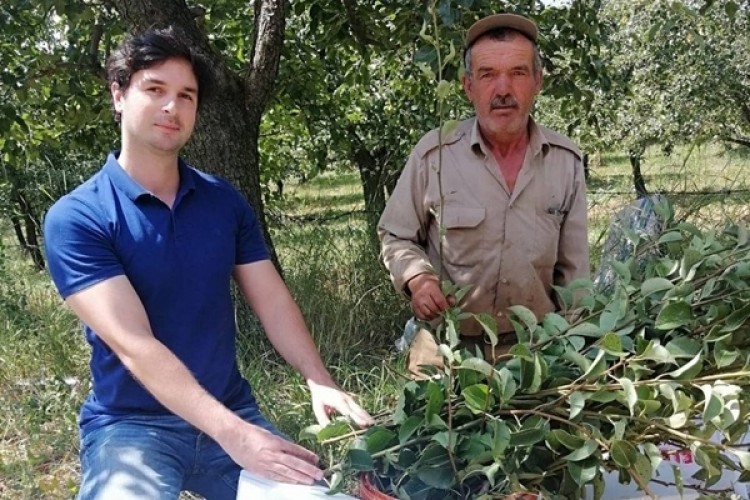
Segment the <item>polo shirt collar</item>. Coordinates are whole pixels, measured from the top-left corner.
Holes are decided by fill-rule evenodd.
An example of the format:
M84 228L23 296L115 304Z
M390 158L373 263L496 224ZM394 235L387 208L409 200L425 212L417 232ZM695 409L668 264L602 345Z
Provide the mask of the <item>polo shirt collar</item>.
M529 143L527 147L533 157L539 153L546 154L550 147L549 142L543 133L541 129L536 123L533 117L529 117ZM470 137L470 145L473 151L477 152L481 152L486 155L489 148L485 142L480 132L478 120L475 118L471 128Z
M116 150L109 153L103 168L104 173L112 180L113 184L125 194L129 198L134 201L144 196L151 196L151 193L131 178L118 162L120 151ZM181 158L178 158L178 166L180 182L176 199L177 201L187 193L195 189L195 183L191 169Z

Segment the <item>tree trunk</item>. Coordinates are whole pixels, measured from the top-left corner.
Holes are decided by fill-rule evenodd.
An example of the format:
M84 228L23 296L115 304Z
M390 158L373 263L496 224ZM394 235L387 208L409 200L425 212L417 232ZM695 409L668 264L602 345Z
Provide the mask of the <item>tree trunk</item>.
M588 153L584 153L583 156L582 160L584 171L584 177L586 181L589 181L590 177L590 169L589 162L590 158Z
M39 214L35 211L33 206L28 200L24 193L19 180L11 168L8 177L10 184L10 200L16 207L15 211L11 209L10 219L17 239L20 247L32 260L35 266L39 270L45 269L45 260L39 242L39 235L41 230L41 226L39 222Z
M284 0L255 0L255 22L254 45L244 76L230 70L221 55L210 46L208 38L183 0L111 0L110 5L119 12L130 32L137 32L153 26L171 24L182 30L194 45L206 55L213 64L217 77L216 93L201 104L195 131L183 154L188 162L200 169L222 176L234 184L255 208L266 243L275 265L279 268L276 252L267 227L260 184L258 143L261 118L272 93L277 75L285 27Z
M641 198L647 196L648 192L645 184L645 180L641 171L641 164L642 154L631 151L629 154L629 158L632 170L633 180L637 198Z
M365 212L370 236L376 239L376 231L379 218L385 206L385 192L384 173L385 169L384 160L384 155L376 153L372 153L366 149L362 148L357 150L353 153L353 161L357 165L363 190L365 205Z

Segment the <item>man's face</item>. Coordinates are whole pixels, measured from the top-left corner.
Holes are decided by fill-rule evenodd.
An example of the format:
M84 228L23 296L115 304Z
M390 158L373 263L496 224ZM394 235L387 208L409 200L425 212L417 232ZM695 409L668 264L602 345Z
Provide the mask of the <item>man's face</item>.
M123 148L130 147L145 148L155 153L177 154L191 136L195 123L197 109L198 85L191 64L184 59L169 59L161 63L133 73L129 86L123 92L115 82L111 87L115 110L121 114Z
M519 34L511 39L500 41L484 37L473 44L471 51L471 62L472 74L463 75L463 84L467 97L473 104L480 127L485 138L493 142L504 142L525 135L529 115L535 98L541 88L542 80L541 70L535 74L533 68L534 48L531 42Z

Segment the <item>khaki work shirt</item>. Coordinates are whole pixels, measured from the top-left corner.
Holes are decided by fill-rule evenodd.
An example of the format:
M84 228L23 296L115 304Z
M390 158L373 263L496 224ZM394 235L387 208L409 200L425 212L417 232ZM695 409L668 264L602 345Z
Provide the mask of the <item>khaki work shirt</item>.
M465 311L490 313L497 318L498 332L513 332L506 309L513 305L525 305L540 319L548 312L558 309L553 294L552 285L566 285L576 278L589 276L589 263L585 183L580 150L567 138L531 121L529 144L514 190L510 191L493 155L482 139L476 119L463 120L444 140L442 150L442 190L444 194L443 224L444 228L442 276L461 286L473 285L462 304ZM382 255L397 291L406 293L405 285L412 278L423 273L442 274L439 253L439 228L440 192L438 180L439 149L437 131L433 130L422 138L413 150L379 221L378 231L382 244ZM461 334L478 335L482 330L473 319L461 325Z

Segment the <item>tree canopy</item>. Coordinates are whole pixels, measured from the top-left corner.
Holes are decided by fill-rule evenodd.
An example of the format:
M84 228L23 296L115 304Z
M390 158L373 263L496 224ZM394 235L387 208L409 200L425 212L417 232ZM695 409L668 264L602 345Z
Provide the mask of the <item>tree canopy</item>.
M436 62L441 54L441 76L447 83L446 118L461 118L472 114L459 85L463 39L467 26L487 13L505 11L529 15L539 24L545 75L543 95L534 112L544 121L577 138L587 150L616 147L639 153L647 144L677 144L716 138L747 146L750 138L748 2L696 0L667 1L577 0L558 6L531 0L441 0L406 3L393 0L301 0L288 4L280 0L219 0L204 7L179 0L146 0L65 2L61 0L22 0L0 6L0 173L0 213L11 220L19 240L33 254L38 248L39 219L52 201L97 168L107 149L117 147L117 127L113 124L103 70L107 56L123 35L156 24L176 23L213 62L219 76L220 91L202 110L195 135L184 154L194 165L232 180L256 208L265 230L263 193L290 177L308 178L330 168L357 168L370 221L375 221L408 153L420 136L438 124Z

